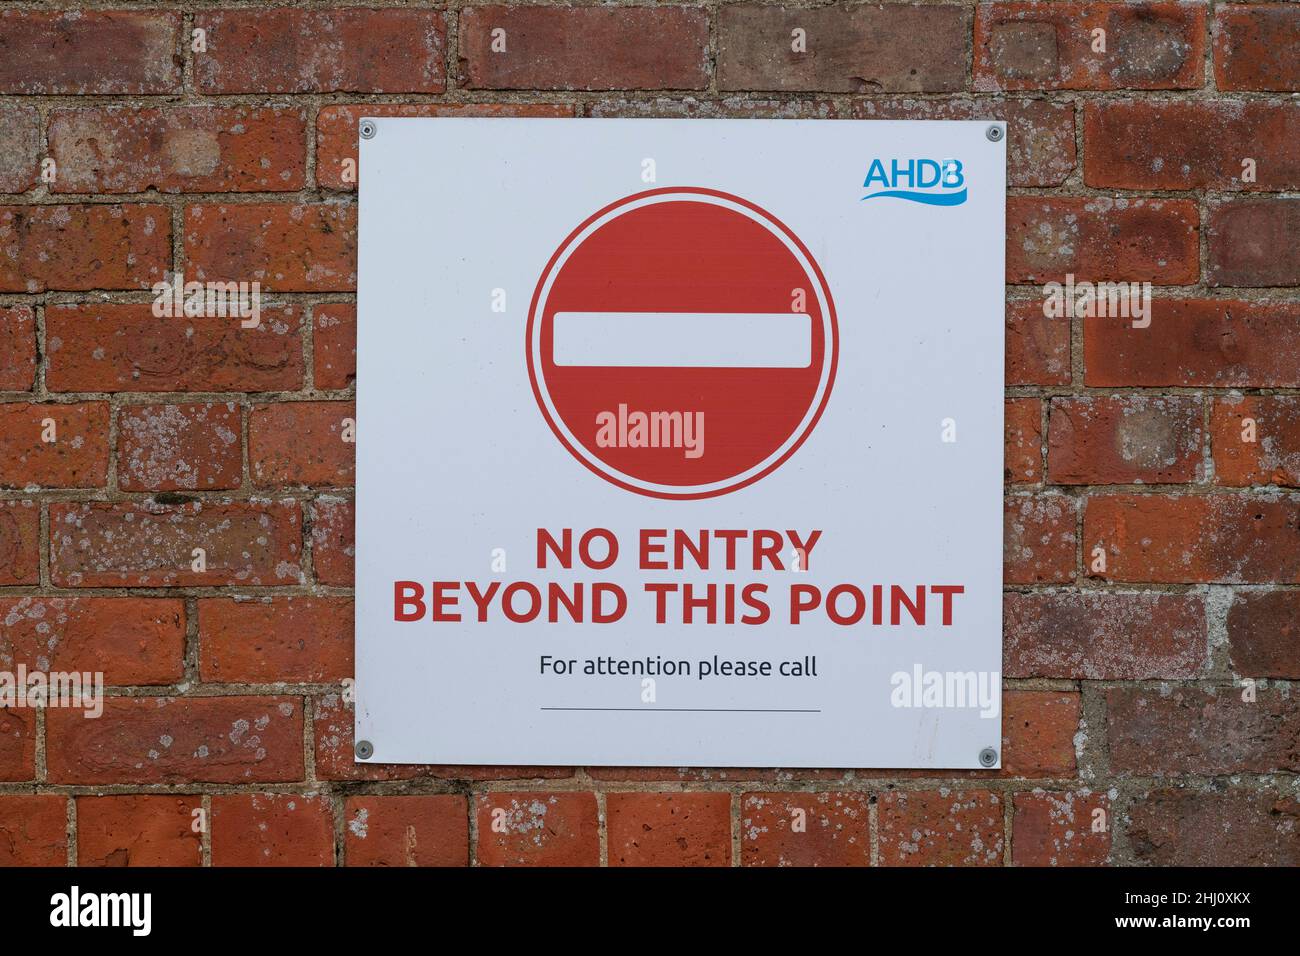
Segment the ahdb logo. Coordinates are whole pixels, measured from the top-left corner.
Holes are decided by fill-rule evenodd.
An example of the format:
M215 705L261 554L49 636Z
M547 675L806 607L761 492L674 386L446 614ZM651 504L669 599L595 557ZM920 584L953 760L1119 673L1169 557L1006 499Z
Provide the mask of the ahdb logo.
M954 159L911 159L901 163L896 159L890 160L888 167L880 158L872 159L863 187L869 191L861 199L892 198L938 206L954 206L966 202L967 194L961 161Z

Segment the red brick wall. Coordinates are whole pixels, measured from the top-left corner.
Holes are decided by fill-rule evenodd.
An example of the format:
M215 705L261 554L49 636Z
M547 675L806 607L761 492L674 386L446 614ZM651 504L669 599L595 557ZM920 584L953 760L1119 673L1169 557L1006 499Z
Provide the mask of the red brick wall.
M102 669L112 690L100 720L63 710L0 709L0 864L805 864L1300 863L1300 622L1300 148L1300 3L1161 3L671 4L328 6L60 3L4 3L0 19L0 668ZM352 673L352 446L340 440L340 422L352 414L357 205L346 167L362 113L407 115L998 118L1009 122L1005 768L997 773L357 766L342 681ZM257 331L225 319L155 320L148 286L176 268L193 278L260 280L269 296ZM1154 282L1154 323L1144 330L1111 319L1044 319L1041 285L1065 278ZM207 571L190 570L193 543L207 546ZM507 29L507 53L490 52L490 30ZM1242 418L1258 421L1258 442L1241 441ZM808 53L790 52L794 29L806 30ZM206 53L192 50L192 30L206 30ZM55 421L58 441L41 442L44 419Z

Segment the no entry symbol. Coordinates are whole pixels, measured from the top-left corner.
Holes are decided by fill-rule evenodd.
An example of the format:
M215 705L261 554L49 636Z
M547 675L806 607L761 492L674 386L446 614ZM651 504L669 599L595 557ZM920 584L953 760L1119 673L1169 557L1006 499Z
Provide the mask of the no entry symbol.
M838 342L834 305L820 270L804 244L775 217L744 199L712 189L673 187L633 194L598 211L571 233L548 262L534 293L527 328L527 365L535 396L551 429L570 452L593 472L629 491L664 498L700 498L726 494L759 480L785 462L808 436L826 405L834 379Z

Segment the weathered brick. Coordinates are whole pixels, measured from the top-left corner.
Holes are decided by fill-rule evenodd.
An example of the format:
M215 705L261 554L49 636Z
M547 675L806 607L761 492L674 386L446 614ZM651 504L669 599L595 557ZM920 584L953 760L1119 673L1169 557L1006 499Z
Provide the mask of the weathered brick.
M295 486L340 487L354 484L355 442L343 440L350 431L355 436L355 405L350 402L285 402L253 407L249 417L249 469L254 484L264 487Z
M1300 592L1290 590L1265 592L1253 591L1238 592L1234 595L1227 617L1227 632L1231 664L1235 672L1246 677L1295 679L1300 678Z
M469 829L466 797L458 793L422 796L362 796L348 797L345 804L345 834L346 862L348 866L413 866L465 867L469 861Z
M1205 55L1205 6L1196 3L1144 3L996 2L978 4L974 32L975 90L1069 89L1074 90L1153 89L1193 89L1202 85L1202 67ZM1105 30L1106 52L1093 52L1095 29Z
M718 82L721 90L747 90L854 92L950 92L965 89L969 72L967 45L971 21L970 10L954 5L889 4L796 8L751 4L726 4L719 14ZM794 52L794 30L803 30L806 52Z
M1276 688L1257 688L1255 701L1243 701L1240 687L1208 688L1179 685L1154 690L1142 687L1113 687L1106 691L1107 732L1112 770L1145 776L1172 774L1214 774L1292 772L1300 768L1300 704L1294 696Z
M118 419L118 484L124 491L212 490L238 488L242 478L241 413L238 404L230 402L222 404L210 403L124 406Z
M1077 767L1074 739L1078 731L1083 706L1079 693L1048 691L1016 690L1003 692L1002 763L1001 776L1032 778L1074 776Z
M353 603L351 598L315 597L278 597L269 599L241 600L218 598L199 600L200 674L203 681L249 683L338 681L353 676Z
M1208 248L1207 283L1213 286L1300 286L1300 199L1284 198L1250 198L1212 203L1209 208L1207 228Z
M67 862L67 797L53 795L0 794L0 867L19 866L65 866Z
M1132 386L1291 387L1300 386L1300 339L1294 332L1300 325L1300 305L1293 303L1268 303L1213 299L1160 299L1152 301L1151 326L1133 329L1131 322L1105 318L1084 319L1085 384L1095 387Z
M365 9L301 9L264 7L197 12L193 24L207 32L208 52L195 55L195 82L200 93L304 93L308 92L405 93L439 93L445 89L444 54L446 31L445 16L440 10Z
M76 797L77 839L77 866L101 867L200 866L202 853L201 833L195 830L197 819L194 812L202 808L202 798L196 795L138 795Z
M704 89L708 84L709 15L701 8L671 6L638 6L592 7L522 5L518 6L468 6L461 11L458 36L460 85L470 89L610 90L627 89ZM505 51L493 52L493 34L497 30L504 30Z
M35 708L0 707L0 782L29 781L35 778L35 745L37 733Z
M1054 591L1004 594L1004 671L1005 677L1110 680L1187 679L1199 676L1206 663L1206 614L1203 596L1192 594L1096 591Z
M680 793L614 792L606 795L609 866L729 866L731 857L731 795L727 793Z
M355 506L352 500L321 497L312 502L311 544L315 577L320 584L351 587L354 579L355 539Z
M0 665L11 671L21 662L30 671L102 672L107 685L169 684L181 679L184 673L185 612L182 600L128 597L80 597L70 598L35 596L31 597L0 598Z
M356 375L356 306L351 304L330 304L317 306L313 310L313 336L314 384L319 389L347 389L354 383Z
M0 292L40 293L49 290L142 289L162 280L170 261L171 214L166 207L152 204L114 205L72 205L0 206L0 246L8 253L0 258Z
M1105 548L1107 568L1094 576L1111 580L1162 583L1295 583L1300 581L1300 550L1294 545L1300 524L1300 499L1264 499L1234 494L1171 497L1152 495L1114 494L1089 497L1084 514L1084 550L1088 565L1093 547Z
M40 115L34 107L11 105L1 105L0 110L0 192L17 193L25 191L36 184L39 170L40 150ZM0 50L4 41L0 40Z
M478 795L475 800L478 834L478 862L486 866L594 866L599 860L599 840L596 796L589 792L539 792L491 792Z
M360 118L405 117L573 117L575 108L569 104L521 104L440 103L436 104L366 104L327 106L322 108L317 116L316 167L317 181L323 188L341 190L356 190L359 175L358 128Z
M1037 398L1008 399L1005 403L1004 426L1004 443L1005 447L1004 468L1005 480L1009 482L1036 482L1042 479L1042 441L1041 426L1042 404Z
M1054 484L1115 484L1165 482L1189 482L1196 479L1202 458L1202 407L1199 399L1193 396L1128 395L1052 398L1049 409L1048 478Z
M56 392L276 391L300 388L303 380L302 341L300 335L301 311L294 305L263 309L258 328L242 329L239 320L226 317L154 318L150 304L90 304L46 307L47 388Z
M856 792L820 792L816 793L756 792L742 795L740 807L742 865L771 867L868 866L872 860L869 818L870 796Z
M57 163L57 177L51 188L58 193L137 193L152 189L167 192L295 191L304 187L306 163L306 113L302 109L197 107L103 107L91 109L65 109L52 112L48 134L50 155Z
M1016 793L1013 800L1014 812L1012 827L1012 863L1019 866L1099 866L1108 863L1111 848L1110 805L1105 794L1086 791L1062 792L1033 791ZM1105 814L1104 828L1099 831L1093 829L1094 812L1098 810Z
M1084 178L1087 185L1100 188L1180 190L1193 189L1238 190L1283 190L1300 188L1300 153L1293 145L1300 137L1300 104L1223 101L1152 102L1132 101L1089 103L1085 108L1084 140L1085 146ZM1242 162L1247 156L1256 160L1255 181L1244 183Z
M1077 521L1077 505L1074 499L1058 494L1016 494L1006 496L1004 511L1004 581L1009 584L1060 583L1074 580L1076 567Z
M1005 839L1002 802L998 794L981 791L938 791L892 792L882 795L878 803L879 863L883 866L999 866L1002 862Z
M1142 795L1129 806L1128 840L1138 861L1157 866L1270 866L1293 867L1300 865L1300 802L1292 796L1271 793L1198 791L1164 788Z
M335 862L333 813L330 797L319 794L256 793L215 795L211 802L212 816L211 854L213 866L333 866Z
M186 210L184 242L186 275L200 281L224 281L259 282L263 291L302 292L353 291L356 287L357 218L355 206L322 203L318 204L289 204L191 205Z
M1300 396L1239 396L1217 400L1212 408L1211 438L1214 460L1215 480L1218 484L1236 486L1259 485L1300 486Z
M1216 87L1221 90L1300 91L1300 9L1290 3L1252 4L1216 4L1215 9L1214 69Z
M70 10L55 12L8 10L0 12L0 93L25 95L46 94L136 94L177 93L181 91L181 62L175 50L182 19L179 12Z
M0 404L0 487L97 488L106 485L109 447L109 405L103 401L67 404L39 404L17 403Z
M302 781L304 774L302 698L280 696L276 697L106 697L101 719L86 719L80 710L61 708L47 711L47 768L50 782L71 784L230 783Z
M1051 318L1044 315L1043 302L1039 299L1009 302L1007 306L1005 356L1007 385L1067 385L1071 379L1071 324L1068 318Z
M35 317L32 309L25 307L0 307L0 390L26 391L32 389L35 380L36 362Z
M1053 198L1014 196L1007 199L1007 282L1063 282L1069 273L1079 281L1149 281L1155 284L1192 285L1199 275L1198 210L1194 203L1185 200L1078 198Z
M50 560L52 581L59 586L158 586L283 585L301 582L301 517L296 502L198 502L182 505L161 505L146 501L138 503L58 503L50 505ZM206 569L194 570L194 548L205 548Z
M0 585L39 584L40 553L40 509L36 501L0 501Z

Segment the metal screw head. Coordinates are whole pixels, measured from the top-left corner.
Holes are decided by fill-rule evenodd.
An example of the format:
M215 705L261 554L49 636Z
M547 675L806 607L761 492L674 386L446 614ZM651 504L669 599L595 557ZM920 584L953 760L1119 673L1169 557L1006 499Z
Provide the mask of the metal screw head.
M986 130L986 135L987 139L993 142L998 142L1002 140L1004 135L1004 132L1002 127L995 125L990 125Z
M356 743L355 752L358 759L367 760L373 755L374 751L373 745L369 741L361 740Z
M998 758L997 751L992 747L986 747L980 751L979 758L980 764L986 768L991 768L996 765Z
M372 139L376 134L376 126L371 120L363 120L359 125L359 133L362 139Z

